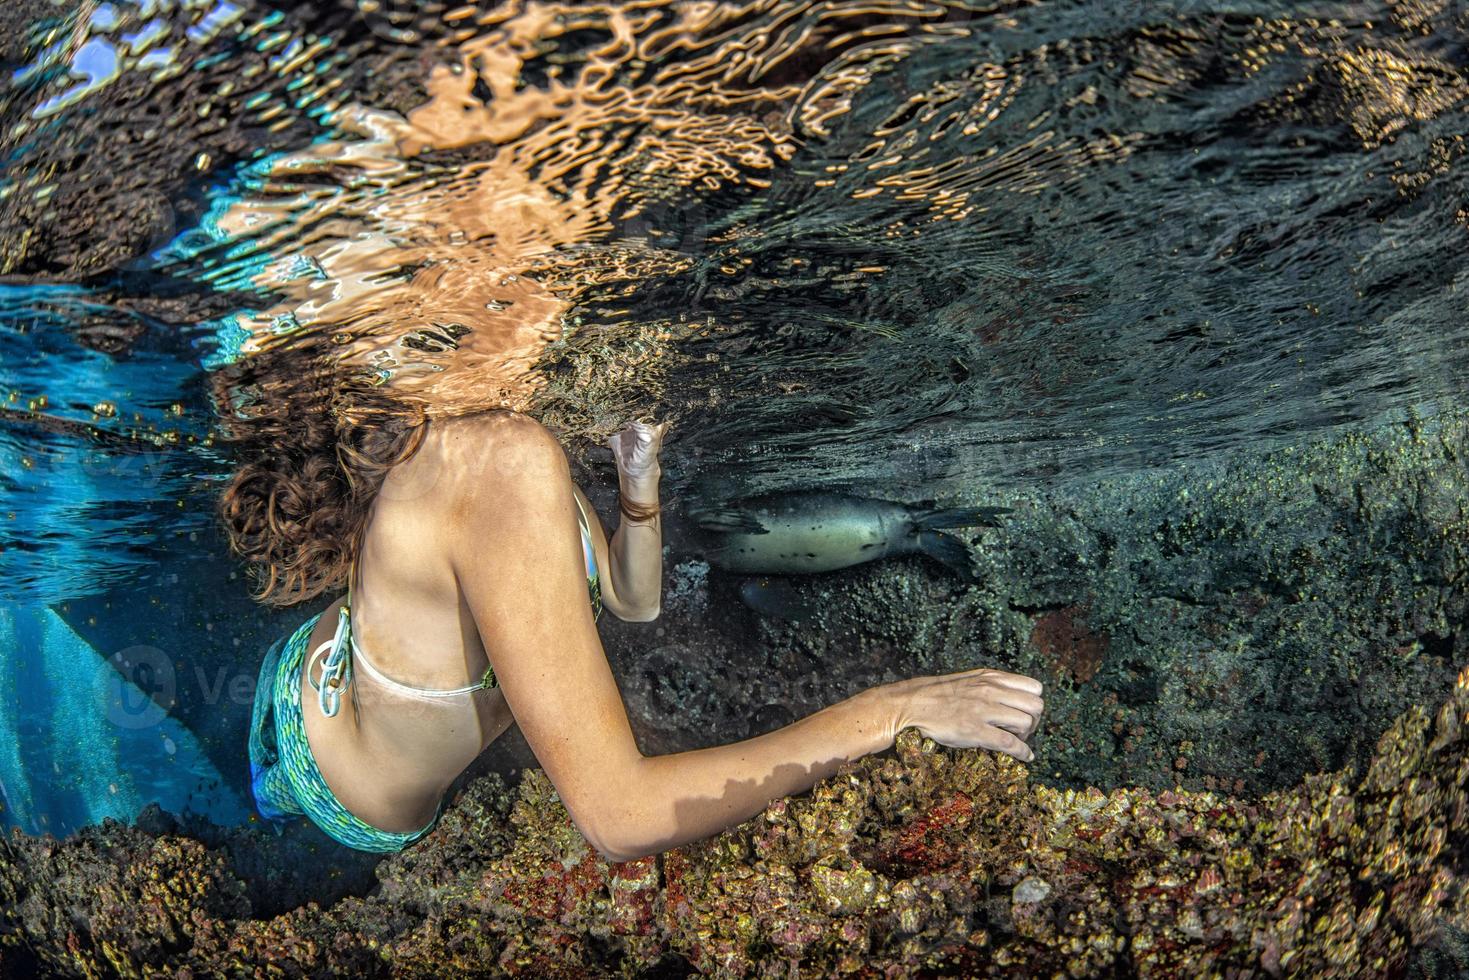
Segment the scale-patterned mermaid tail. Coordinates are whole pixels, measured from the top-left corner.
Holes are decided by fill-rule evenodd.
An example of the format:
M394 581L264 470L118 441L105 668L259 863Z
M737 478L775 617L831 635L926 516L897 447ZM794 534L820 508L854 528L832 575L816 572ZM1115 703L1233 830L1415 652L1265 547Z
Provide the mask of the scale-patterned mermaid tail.
M250 812L204 752L196 737L81 637L54 611L45 607L0 607L0 748L0 825L17 825L28 832L62 835L109 817L130 823L149 802L175 814L201 814L220 824L233 825L247 821ZM161 653L153 650L159 671L173 667Z

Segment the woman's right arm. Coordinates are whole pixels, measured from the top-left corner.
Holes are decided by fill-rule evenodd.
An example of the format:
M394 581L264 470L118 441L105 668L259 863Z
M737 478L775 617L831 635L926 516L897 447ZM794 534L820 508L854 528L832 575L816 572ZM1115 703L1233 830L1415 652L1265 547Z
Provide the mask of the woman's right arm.
M898 731L910 725L948 745L989 748L1028 761L1034 757L1025 740L1033 731L1042 710L1038 681L994 670L981 669L943 676L919 678L872 688L770 733L736 743L667 755L641 758L632 792L647 793L641 806L624 813L598 848L612 860L626 860L713 835L760 812L774 798L801 793L835 772L843 763L890 748Z
M712 835L759 812L773 798L804 791L845 762L890 747L897 730L912 724L946 744L992 748L1028 760L1031 752L1025 743L1042 709L1038 682L995 670L909 680L868 690L779 730L741 742L664 756L644 757L636 746L621 698L599 640L587 599L569 470L563 451L548 432L529 419L500 417L482 430L460 427L455 438L483 438L497 462L495 478L461 480L450 542L455 571L510 709L582 834L610 860L628 860Z

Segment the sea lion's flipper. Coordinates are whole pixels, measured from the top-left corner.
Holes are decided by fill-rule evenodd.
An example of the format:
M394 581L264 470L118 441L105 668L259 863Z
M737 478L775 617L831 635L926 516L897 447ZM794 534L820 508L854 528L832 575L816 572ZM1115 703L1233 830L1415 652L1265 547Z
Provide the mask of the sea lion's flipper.
M969 548L963 541L951 535L940 532L924 530L917 533L916 537L919 550L956 573L968 584L977 584L978 578L972 568Z
M1000 527L999 517L1012 512L1013 508L1001 507L970 507L924 511L913 513L912 522L915 531L926 531L947 528L958 528L978 526Z
M769 533L768 529L749 511L727 506L703 509L692 515L697 525L702 529L710 532L760 534Z

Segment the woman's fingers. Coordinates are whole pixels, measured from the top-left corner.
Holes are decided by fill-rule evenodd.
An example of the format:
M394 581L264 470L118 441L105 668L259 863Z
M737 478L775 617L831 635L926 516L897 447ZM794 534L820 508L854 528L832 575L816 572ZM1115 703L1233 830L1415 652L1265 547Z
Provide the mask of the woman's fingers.
M997 702L1025 712L1037 718L1044 712L1044 702L1042 698L1036 695L1007 688L997 688L993 696Z
M1043 685L1040 681L1030 677L986 667L978 667L948 675L939 675L957 679L966 679L984 682L1038 696L1043 693Z
M997 704L989 713L989 723L994 726L1010 732L1022 739L1026 739L1034 732L1038 719L1032 715L1019 709Z
M639 442L647 446L652 446L654 453L660 448L667 426L667 422L655 425L642 425L639 430Z
M1043 684L1032 678L988 668L978 668L951 674L916 678L900 683L904 689L904 712L922 732L947 745L985 748L1010 755L1023 762L1033 762L1034 754L1026 742L1035 732L1044 709Z
M980 742L982 747L1009 755L1022 762L1028 763L1034 760L1034 753L1022 739L1003 729L996 727L990 727L982 734Z
M1043 693L1043 683L1031 677L1000 671L993 671L993 680L997 685L1021 692L1039 696Z
M620 446L645 450L649 447L659 447L669 425L667 422L655 424L636 420L627 422L621 430L607 439L607 445L617 451Z

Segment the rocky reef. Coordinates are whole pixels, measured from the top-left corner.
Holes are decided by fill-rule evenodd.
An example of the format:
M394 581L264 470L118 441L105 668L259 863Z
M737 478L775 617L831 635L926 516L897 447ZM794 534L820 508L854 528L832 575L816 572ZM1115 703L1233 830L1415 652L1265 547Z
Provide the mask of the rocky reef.
M1469 673L1466 669L1437 710L1410 709L1382 736L1365 772L1319 775L1251 802L1214 792L1059 791L1031 783L1023 766L984 752L946 750L905 731L894 754L862 760L801 798L775 801L763 814L711 840L641 860L610 865L587 848L543 774L530 770L514 793L492 776L470 784L423 843L380 864L372 893L258 919L226 856L191 839L112 823L65 840L13 837L0 855L0 973L78 976L568 976L709 974L731 976L1396 976L1469 970L1464 940L1469 914Z

